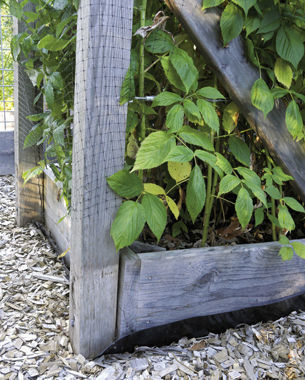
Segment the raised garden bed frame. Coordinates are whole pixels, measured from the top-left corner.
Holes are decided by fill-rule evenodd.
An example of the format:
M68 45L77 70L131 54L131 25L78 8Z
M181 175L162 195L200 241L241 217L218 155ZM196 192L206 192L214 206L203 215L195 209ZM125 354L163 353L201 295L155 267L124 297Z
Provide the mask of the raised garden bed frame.
M295 256L291 261L283 262L278 254L279 248L278 243L269 243L136 254L128 248L117 254L109 234L110 226L120 201L107 186L105 178L121 168L124 161L126 106L121 107L118 103L121 84L129 65L133 1L115 0L81 0L78 22L74 133L72 213L61 224L56 221L65 214L64 204L58 197L58 188L49 173L31 180L25 187L21 176L23 171L36 164L39 159L39 150L35 148L23 150L25 132L31 128L22 105L15 94L18 121L16 135L17 221L19 225L37 221L45 223L63 252L71 244L70 295L70 334L74 351L90 358L100 355L116 340L137 331L189 318L236 310L248 307L264 305L305 293L305 261ZM34 92L21 68L17 66L16 94L26 91L28 104L34 99Z

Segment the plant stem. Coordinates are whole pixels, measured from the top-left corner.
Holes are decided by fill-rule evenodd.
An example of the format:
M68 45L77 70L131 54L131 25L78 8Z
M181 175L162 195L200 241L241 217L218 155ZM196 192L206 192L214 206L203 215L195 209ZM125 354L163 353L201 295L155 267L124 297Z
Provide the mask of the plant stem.
M274 218L276 217L276 212L275 201L272 197L271 200L271 213ZM277 241L276 227L274 223L272 223L272 239L275 241ZM266 151L267 165L267 166L270 171L272 169L271 160L269 153L269 152Z
M140 44L140 49L139 53L140 57L139 78L139 97L144 97L144 91L145 69L145 48L144 50L145 44L145 39L143 38ZM141 103L141 121L140 125L139 136L140 140L144 140L146 133L146 123L144 109L144 104ZM140 27L145 27L146 22L146 18L147 0L142 0L140 15Z

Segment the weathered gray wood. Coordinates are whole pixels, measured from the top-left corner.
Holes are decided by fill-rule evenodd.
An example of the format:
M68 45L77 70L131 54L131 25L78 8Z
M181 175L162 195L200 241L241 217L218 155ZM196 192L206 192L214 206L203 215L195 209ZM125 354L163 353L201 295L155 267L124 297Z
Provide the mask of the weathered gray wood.
M16 187L17 223L22 226L29 222L36 221L43 222L43 176L36 177L32 179L25 184L22 178L22 174L26 171L37 165L37 163L41 158L40 148L34 146L30 148L24 149L24 141L33 124L25 117L29 115L40 112L33 104L35 96L35 91L28 77L21 66L15 63L14 68L14 98L15 120L15 165ZM14 34L21 33L24 29L23 25L14 18ZM27 4L27 10L34 10L33 5Z
M50 232L52 236L55 240L60 251L63 252L70 247L71 219L67 214L67 210L63 199L59 197L60 193L60 189L59 185L55 183L53 172L48 168L45 172L44 183L44 210L45 224L47 228ZM63 216L67 215L59 224L58 222Z
M185 319L232 311L250 307L266 305L305 293L305 261L296 256L290 261L284 262L278 254L279 248L278 243L263 243L261 244L241 245L226 247L203 248L153 253L134 254L126 251L122 254L122 261L120 279L120 288L118 308L118 337L120 338L137 331Z
M0 134L0 175L13 175L14 173L14 132L12 131L1 131Z
M122 168L124 160L126 108L118 105L121 85L129 65L132 28L133 1L115 0L83 0L80 4L78 21L77 44L75 106L73 160L72 201L71 220L72 226L71 257L70 334L74 351L88 357L96 357L115 340L119 259L110 236L110 227L120 201L107 186L105 178Z
M204 12L201 10L202 0L166 0L167 3L174 12L189 33L193 40L199 50L214 69L219 77L219 81L227 91L232 99L237 103L249 123L257 132L267 146L271 154L287 173L291 174L295 180L295 184L300 195L305 199L305 149L303 144L295 142L287 129L285 122L285 108L282 102L278 101L273 111L268 114L266 119L262 113L252 106L251 99L251 89L255 80L259 78L259 71L246 60L242 38L235 38L225 49L221 41L221 36L219 24L219 14L214 10L208 10Z

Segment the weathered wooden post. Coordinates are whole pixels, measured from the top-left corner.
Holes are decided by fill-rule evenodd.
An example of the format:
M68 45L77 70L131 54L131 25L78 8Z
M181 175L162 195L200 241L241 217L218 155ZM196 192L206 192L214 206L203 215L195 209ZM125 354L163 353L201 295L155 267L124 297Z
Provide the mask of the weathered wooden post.
M25 149L23 147L24 141L32 126L32 122L25 117L40 111L34 106L35 90L30 80L22 67L17 63L15 63L14 70L14 98L15 120L14 138L15 144L15 166L16 188L17 218L17 223L21 226L33 221L43 221L43 176L35 177L30 180L25 185L21 175L26 171L34 167L41 158L41 148L35 146ZM14 17L14 35L24 31L24 25ZM28 11L33 11L34 7L32 4L27 4Z
M126 108L119 106L120 87L129 65L132 28L132 20L133 0L81 0L78 19L77 44L73 162L72 195L71 272L70 317L70 334L73 347L76 352L92 358L103 352L115 339L119 259L109 233L112 220L119 204L119 200L107 186L105 178L122 167L124 160Z

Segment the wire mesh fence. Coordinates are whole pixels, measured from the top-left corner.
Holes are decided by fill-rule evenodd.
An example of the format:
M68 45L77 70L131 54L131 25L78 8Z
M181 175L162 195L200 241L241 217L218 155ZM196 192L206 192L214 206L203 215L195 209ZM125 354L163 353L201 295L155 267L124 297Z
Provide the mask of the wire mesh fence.
M13 61L10 49L10 44L13 31L13 21L7 6L2 5L0 9L0 58L1 62L0 69L0 131L8 131L14 129L14 101L13 97L14 85L14 76Z

